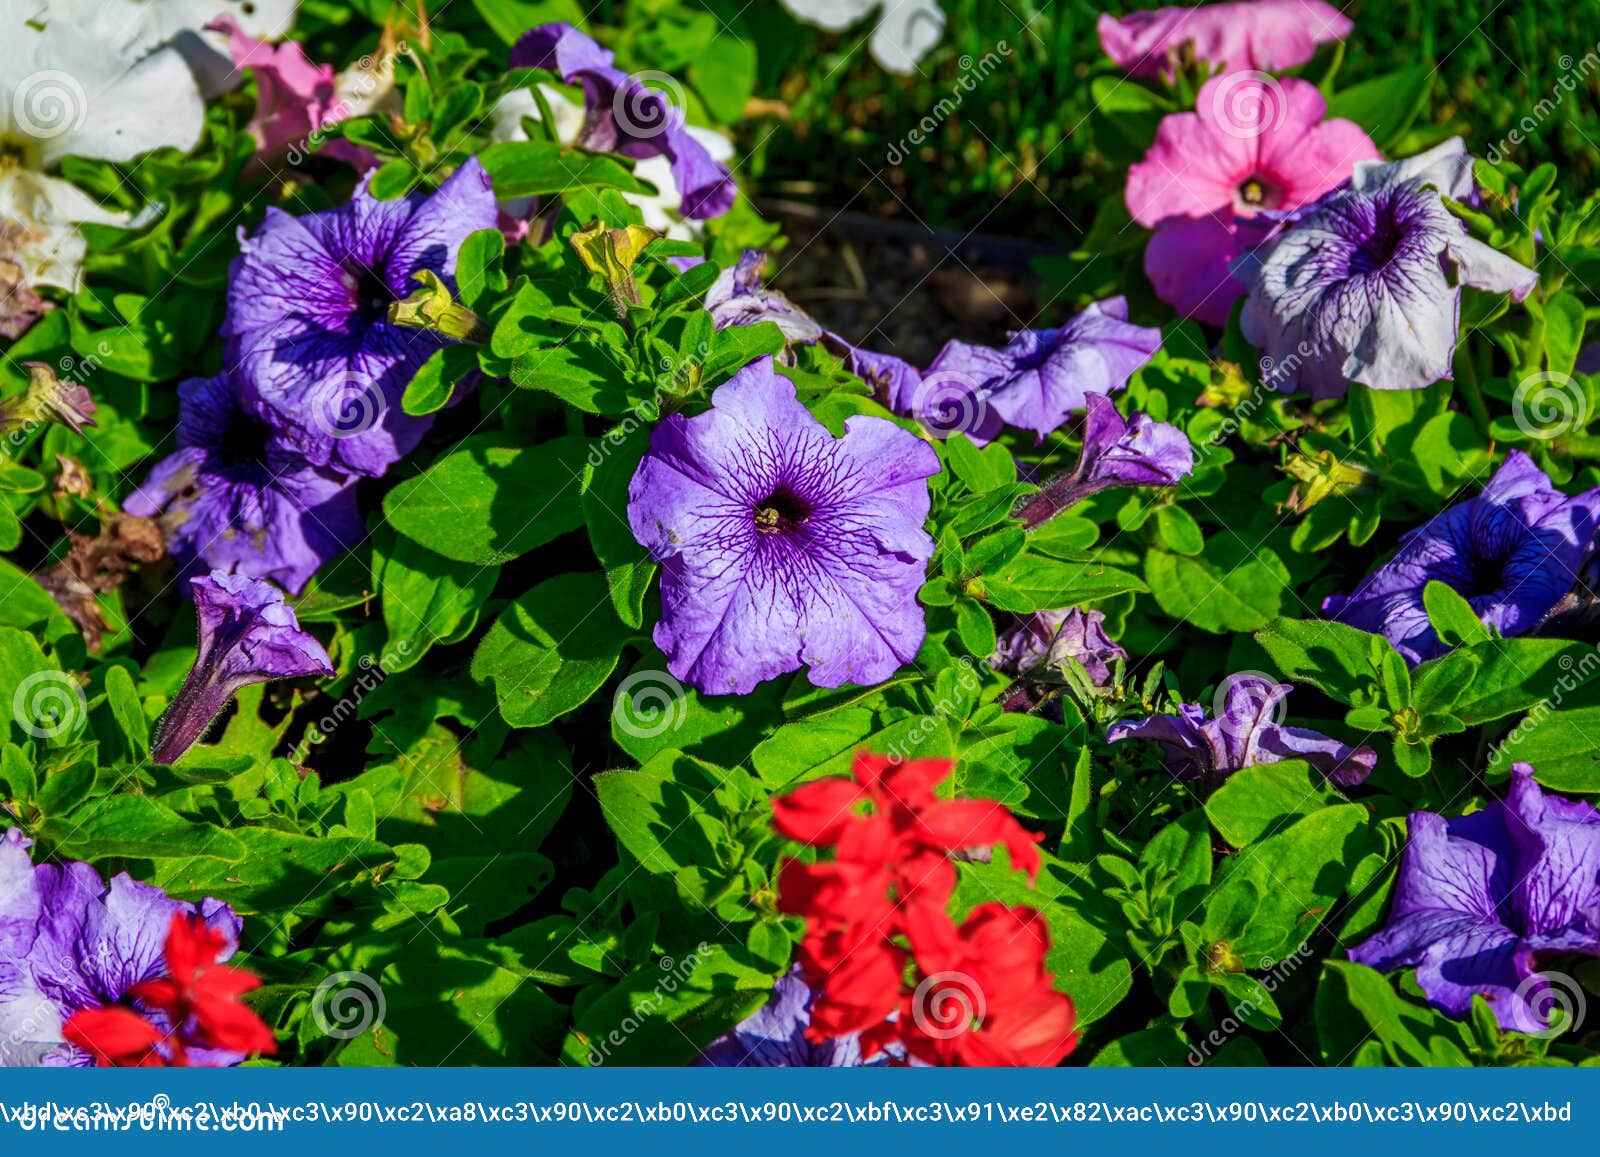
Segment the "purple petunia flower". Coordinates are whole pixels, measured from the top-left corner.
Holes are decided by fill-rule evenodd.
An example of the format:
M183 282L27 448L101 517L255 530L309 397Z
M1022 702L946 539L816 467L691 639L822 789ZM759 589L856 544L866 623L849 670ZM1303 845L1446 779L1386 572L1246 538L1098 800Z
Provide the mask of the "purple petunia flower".
M1150 359L1162 343L1160 330L1129 324L1126 299L1115 297L1090 305L1060 328L1018 331L1005 348L998 350L951 340L929 365L913 408L920 411L953 404L945 395L958 386L978 402L965 432L980 445L998 436L1002 423L1034 431L1039 440L1065 423L1073 412L1083 409L1089 392L1107 395L1124 388L1130 376Z
M510 67L553 70L566 82L579 84L584 92L587 118L577 144L585 148L640 159L661 156L670 161L672 177L681 195L679 210L684 217L703 220L719 216L732 208L738 189L727 167L715 159L687 128L684 112L658 92L613 65L614 55L568 23L550 23L528 30L517 42L510 53Z
M1096 392L1085 395L1085 429L1078 464L1072 472L1052 481L1022 505L1015 515L1026 525L1035 526L1102 490L1122 486L1173 486L1192 471L1194 463L1193 448L1184 431L1139 412L1125 420L1110 399Z
M991 663L1005 673L1020 675L1042 664L1054 667L1069 658L1082 664L1094 686L1103 687L1110 682L1112 662L1127 659L1127 652L1104 633L1104 612L1074 607L1060 610L1039 612L1024 616L1013 626L1001 633Z
M723 269L706 294L703 305L711 315L716 329L753 325L767 320L776 323L787 341L793 344L813 344L822 340L825 332L822 326L804 310L790 302L784 293L763 286L762 273L767 257L764 250L745 249L735 266Z
M810 1022L810 1007L817 994L805 982L798 964L776 982L770 1001L728 1033L712 1042L693 1063L693 1067L863 1067L859 1037L854 1033L813 1044L805 1035ZM888 1055L881 1055L872 1065L888 1064Z
M391 325L388 306L418 289L413 275L427 270L450 282L461 243L473 232L496 227L497 206L486 174L476 159L468 159L437 191L384 202L371 197L364 179L347 205L298 218L269 207L263 226L243 244L232 271L223 335L247 405L277 426L312 464L376 477L418 443L433 419L404 414L399 400L418 368L449 340L432 330Z
M163 719L151 753L157 764L172 764L198 740L236 692L246 686L272 680L335 673L323 645L301 629L293 609L286 605L281 592L270 584L250 577L214 571L211 575L191 579L199 634L196 662Z
M1250 291L1241 318L1244 336L1263 352L1264 381L1282 391L1306 390L1313 398L1342 396L1352 380L1376 389L1419 389L1449 377L1458 335L1462 285L1523 299L1538 283L1537 273L1468 235L1465 224L1448 210L1439 193L1464 201L1472 193L1471 158L1458 138L1418 157L1395 163L1357 162L1350 183L1290 217L1279 232L1233 264L1233 273Z
M1351 595L1327 597L1322 608L1330 618L1387 637L1401 655L1414 665L1439 655L1442 649L1423 602L1425 585L1432 580L1443 582L1467 599L1482 621L1509 637L1532 631L1572 588L1579 568L1593 552L1596 533L1600 528L1600 486L1570 498L1553 487L1547 475L1521 450L1513 450L1478 496L1451 508L1406 535L1394 557L1365 578Z
M1572 953L1600 956L1600 813L1590 804L1543 794L1528 763L1513 764L1509 796L1479 812L1449 820L1430 812L1413 812L1388 925L1348 953L1351 959L1384 972L1414 966L1418 983L1433 1005L1456 1019L1468 1015L1474 994L1485 997L1503 1030L1540 1033L1549 1028L1549 1011L1561 996L1536 969L1542 957Z
M0 1067L91 1067L93 1058L63 1040L62 1028L74 1013L125 1002L136 985L167 975L164 945L175 914L197 914L226 941L222 961L234 954L242 922L229 906L212 898L195 905L173 899L158 888L136 881L123 872L106 884L92 866L77 862L32 864L27 848L33 843L16 828L0 833ZM238 1064L244 1056L226 1051L188 1048L189 1064L218 1066ZM140 1014L159 1025L166 1023L159 1009L141 1009Z
M1211 787L1244 767L1302 759L1335 783L1349 787L1366 781L1376 763L1376 753L1367 746L1353 748L1311 730L1281 724L1282 704L1293 685L1275 683L1263 676L1249 672L1230 676L1219 689L1215 718L1208 718L1199 704L1179 704L1179 714L1115 723L1106 730L1108 743L1131 738L1155 741L1161 746L1163 763L1171 774L1182 779L1198 779Z
M177 433L178 450L154 467L147 481L124 502L126 512L143 517L160 517L166 525L168 548L188 571L201 566L275 581L297 593L320 565L360 540L363 530L352 479L309 464L270 423L243 408L233 379L226 374L210 379L192 379L179 387L180 411Z
M925 634L924 616L916 598L934 544L923 528L930 502L926 479L940 470L933 447L884 419L852 416L837 440L796 399L795 386L764 357L745 367L712 395L712 410L692 418L672 414L658 427L630 485L628 515L635 536L662 564L663 617L653 632L673 675L708 693L746 693L759 682L806 666L816 686L877 683L916 655Z

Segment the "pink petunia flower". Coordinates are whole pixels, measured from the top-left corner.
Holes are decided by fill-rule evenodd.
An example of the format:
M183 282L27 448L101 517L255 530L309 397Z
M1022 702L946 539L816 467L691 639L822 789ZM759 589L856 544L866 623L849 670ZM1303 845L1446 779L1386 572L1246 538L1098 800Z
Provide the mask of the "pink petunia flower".
M1325 0L1242 0L1199 7L1170 7L1131 13L1119 19L1102 13L1097 28L1104 51L1132 76L1172 78L1176 59L1184 46L1192 46L1193 55L1223 72L1289 70L1311 59L1319 44L1342 41L1354 27L1351 21Z
M1229 263L1262 241L1270 228L1270 211L1289 211L1305 206L1347 180L1355 162L1381 157L1371 139L1354 123L1344 119L1323 120L1327 105L1315 85L1293 78L1279 80L1258 73L1237 73L1214 77L1201 88L1195 111L1164 117L1145 159L1131 166L1125 197L1130 214L1140 224L1155 230L1145 253L1145 270L1160 297L1184 314L1212 324L1225 324L1234 301L1246 291L1229 272Z
M248 128L257 140L256 164L288 158L297 162L300 156L314 151L331 159L345 161L362 172L377 165L371 152L333 134L335 125L355 114L338 94L337 81L332 65L311 63L300 44L291 40L275 45L250 37L231 16L220 16L205 27L209 30L226 33L235 70L252 69L258 89L257 111Z

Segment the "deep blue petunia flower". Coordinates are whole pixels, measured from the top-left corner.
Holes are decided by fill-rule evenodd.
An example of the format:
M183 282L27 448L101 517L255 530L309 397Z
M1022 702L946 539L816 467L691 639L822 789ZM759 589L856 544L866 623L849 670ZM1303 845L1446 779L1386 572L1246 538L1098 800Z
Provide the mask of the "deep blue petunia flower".
M1422 601L1427 582L1440 580L1466 598L1483 622L1509 637L1524 634L1535 628L1573 587L1578 569L1592 553L1600 520L1600 486L1570 498L1554 488L1543 471L1523 452L1513 450L1478 497L1452 507L1407 535L1393 558L1364 579L1351 595L1326 598L1322 608L1331 618L1386 637L1409 662L1418 663L1436 656L1442 649Z

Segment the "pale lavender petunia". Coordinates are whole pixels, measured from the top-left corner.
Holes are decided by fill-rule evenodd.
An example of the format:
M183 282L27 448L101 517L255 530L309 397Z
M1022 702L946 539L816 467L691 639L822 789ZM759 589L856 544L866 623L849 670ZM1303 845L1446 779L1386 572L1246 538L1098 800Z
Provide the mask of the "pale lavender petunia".
M215 378L187 380L179 389L178 450L155 466L146 482L125 500L124 509L130 514L161 519L170 551L187 571L216 569L275 581L297 593L320 565L360 540L364 527L357 506L353 479L310 464L273 425L242 406L233 377L226 373Z
M28 850L32 842L14 827L0 834L0 1067L90 1067L94 1059L63 1039L62 1028L74 1013L129 1001L135 986L167 975L164 946L174 915L197 914L224 939L223 961L233 956L242 922L228 905L210 898L197 905L172 899L161 890L120 873L107 884L91 865L75 862L33 864ZM217 1050L189 1048L187 1054L190 1065L238 1065L243 1055ZM163 1014L156 1009L141 1009L140 1014L162 1026Z
M157 764L172 764L199 739L237 691L252 684L281 679L334 674L334 667L321 643L301 629L293 609L285 603L281 592L269 583L241 575L229 575L218 571L191 580L198 622L198 646L195 664L162 720L151 754Z
M1022 505L1015 515L1027 526L1036 526L1105 488L1127 486L1173 486L1193 470L1194 460L1192 445L1184 431L1139 412L1125 420L1108 397L1098 393L1088 393L1084 400L1086 412L1084 436L1078 463L1072 472L1051 481Z
M1130 324L1125 298L1115 297L1090 305L1059 328L1016 332L1006 347L997 349L951 340L928 367L919 397L925 403L935 392L928 383L938 381L941 404L951 404L943 396L955 384L964 383L968 394L978 400L968 433L976 442L987 442L997 436L1000 423L1033 431L1040 440L1085 406L1088 393L1108 395L1123 388L1131 375L1146 363L1161 345L1161 330Z
M1107 731L1108 743L1137 738L1159 743L1165 768L1176 777L1214 786L1243 767L1302 759L1332 781L1346 787L1361 783L1369 777L1376 763L1376 753L1366 745L1354 748L1312 730L1282 724L1283 701L1293 688L1251 672L1230 676L1219 689L1216 715L1209 719L1199 704L1180 704L1176 715L1161 715L1113 724Z
M1263 351L1263 380L1271 387L1288 392L1304 390L1314 398L1343 396L1352 380L1375 389L1419 389L1451 376L1463 285L1523 300L1538 283L1537 273L1469 235L1464 223L1447 209L1440 192L1462 201L1471 193L1471 159L1457 139L1418 157L1395 163L1357 163L1350 183L1294 215L1265 243L1232 264L1233 273L1249 292L1240 320L1246 338Z
M345 206L296 218L269 207L263 225L242 244L242 254L233 267L223 332L247 405L276 425L310 463L356 474L379 475L417 444L433 420L404 414L400 403L405 387L431 355L450 341L432 330L389 324L389 306L420 288L413 276L427 270L451 284L459 248L470 233L496 227L497 205L486 172L474 157L465 162L438 190L383 202L370 195L365 179Z
M1026 615L1000 633L991 663L1005 674L1021 675L1041 665L1055 666L1070 658L1082 664L1094 686L1105 687L1110 681L1114 662L1127 659L1126 651L1106 635L1103 625L1105 617L1103 612L1072 607Z
M737 186L726 166L715 159L687 127L683 110L671 103L662 92L645 86L640 79L614 66L614 55L568 23L549 23L529 30L515 43L510 56L511 67L547 69L584 89L586 120L578 142L582 147L638 159L665 156L681 198L679 212L690 219L711 219L729 211L737 197Z
M1448 820L1432 812L1413 812L1388 925L1348 953L1353 961L1384 971L1415 967L1417 982L1433 1005L1456 1019L1468 1016L1474 995L1483 995L1504 1030L1541 1034L1551 1027L1549 1013L1564 997L1538 970L1545 958L1573 954L1600 956L1600 813L1590 804L1543 793L1529 764L1514 763L1508 797L1476 813Z
M930 501L926 479L940 470L933 447L886 420L860 416L847 419L845 436L835 439L796 399L795 387L765 357L749 364L713 394L711 410L692 418L672 414L658 427L630 486L628 516L635 536L662 565L662 618L653 632L673 675L708 693L745 693L762 681L806 666L815 686L880 683L917 654L926 629L917 596L934 543L923 528Z
M1365 578L1350 595L1327 597L1322 608L1330 618L1388 638L1403 657L1413 664L1438 656L1442 649L1422 599L1428 581L1440 581L1464 597L1484 622L1506 636L1524 635L1539 625L1573 587L1579 569L1594 552L1596 532L1600 530L1600 486L1571 497L1555 489L1546 474L1524 452L1514 449L1477 497L1450 508L1406 535L1394 557Z
M753 325L769 320L779 327L787 341L793 344L813 344L821 341L825 334L823 327L803 309L795 305L782 293L763 285L762 272L768 256L764 250L745 249L734 266L724 268L707 293L702 305L711 315L716 329Z

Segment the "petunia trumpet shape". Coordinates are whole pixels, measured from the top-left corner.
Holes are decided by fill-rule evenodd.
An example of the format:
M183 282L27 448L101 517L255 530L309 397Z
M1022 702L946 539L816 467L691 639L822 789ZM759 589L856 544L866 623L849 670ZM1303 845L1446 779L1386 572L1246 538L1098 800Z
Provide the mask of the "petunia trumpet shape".
M1445 207L1440 191L1460 201L1469 193L1471 160L1457 138L1419 157L1391 164L1358 163L1347 188L1338 189L1297 215L1266 243L1235 261L1232 273L1250 291L1240 319L1245 337L1263 352L1263 382L1285 392L1305 391L1315 398L1343 396L1352 380L1375 389L1419 389L1452 376L1463 285L1521 300L1538 284L1537 273L1469 235L1465 224Z
M1078 463L1073 471L1052 481L1022 504L1015 515L1027 526L1037 526L1101 490L1122 486L1173 486L1191 472L1194 464L1193 450L1187 435L1176 427L1156 421L1140 412L1125 420L1108 397L1096 392L1085 396L1085 430Z
M248 1053L274 1050L273 1034L247 1009L216 989L218 981L236 994L255 986L253 976L221 966L235 951L242 922L228 905L212 898L192 905L121 873L107 884L91 865L75 862L32 864L28 850L32 843L16 828L0 834L0 1067L86 1066L98 1063L237 1065ZM214 974L203 997L183 1005L167 998L169 983L193 987L196 969L209 967ZM184 946L197 941L205 949L198 955Z
M1135 738L1159 743L1165 768L1177 778L1198 780L1213 788L1232 773L1249 766L1303 759L1337 785L1352 786L1365 782L1376 764L1376 753L1367 746L1352 747L1308 729L1283 725L1277 720L1283 700L1293 688L1252 673L1240 673L1225 680L1219 713L1210 719L1199 704L1180 704L1178 715L1163 715L1113 724L1106 730L1109 743Z
M764 680L807 666L812 683L823 687L881 682L916 655L925 634L924 614L916 599L934 543L922 527L930 506L926 479L940 470L932 447L886 420L861 416L848 418L844 437L835 439L796 399L795 385L763 357L744 368L712 395L712 410L692 418L672 414L657 429L629 488L628 518L635 537L662 565L662 616L653 633L673 675L707 694L743 694Z
M1385 637L1413 665L1437 656L1443 650L1422 601L1428 581L1440 581L1464 596L1483 622L1508 637L1525 634L1537 627L1573 587L1579 568L1593 555L1600 524L1600 486L1570 497L1555 489L1546 474L1521 450L1513 450L1477 497L1450 508L1406 535L1394 557L1365 578L1350 595L1327 597L1322 608L1330 618Z
M473 157L432 193L380 202L369 194L365 178L347 205L297 218L269 207L263 225L246 241L233 268L223 333L246 405L273 424L312 465L376 477L418 444L433 418L405 415L400 403L405 388L427 359L450 340L431 330L392 325L387 318L390 305L417 290L416 275L425 272L440 276L451 289L459 248L469 234L496 226L497 207L488 176Z
M173 764L198 740L236 692L248 685L280 679L333 674L335 670L320 642L300 628L293 609L285 604L281 592L268 583L242 575L229 575L219 571L190 580L197 613L199 641L196 662L163 719L151 752L156 764Z
M365 529L357 507L354 479L311 464L270 424L242 406L234 377L226 373L211 379L192 379L179 387L178 450L154 467L148 479L123 502L128 514L161 519L166 526L168 548L187 571L215 569L277 582L297 593L322 564L359 541Z
M584 91L586 110L584 129L577 143L583 147L642 160L660 156L668 161L683 217L702 220L720 216L732 207L738 189L727 167L715 158L686 125L684 112L660 93L615 66L613 54L569 24L551 23L528 30L517 42L510 54L510 67L552 70L566 82L579 84Z
M1146 247L1144 269L1160 297L1184 314L1215 325L1225 324L1233 305L1246 291L1230 272L1230 263L1266 238L1275 215L1303 207L1348 180L1354 163L1379 159L1377 147L1355 123L1341 119L1325 120L1326 102L1316 86L1306 81L1235 74L1215 77L1200 89L1195 110L1164 117L1146 157L1130 167L1125 200L1135 221L1155 231Z
M1345 40L1354 25L1337 7L1322 0L1237 0L1229 3L1166 7L1114 17L1108 13L1101 14L1097 28L1103 50L1130 75L1171 79L1186 55L1225 73L1288 70L1310 61L1319 45Z
M1484 996L1503 1030L1542 1034L1551 1027L1549 1014L1563 997L1538 970L1543 959L1570 954L1600 956L1600 813L1590 804L1543 793L1529 764L1513 764L1509 795L1480 812L1447 820L1434 812L1412 813L1388 925L1348 953L1351 959L1384 972L1415 967L1417 982L1434 1006L1457 1019L1468 1016L1474 995Z

